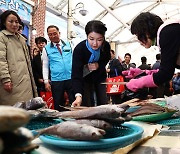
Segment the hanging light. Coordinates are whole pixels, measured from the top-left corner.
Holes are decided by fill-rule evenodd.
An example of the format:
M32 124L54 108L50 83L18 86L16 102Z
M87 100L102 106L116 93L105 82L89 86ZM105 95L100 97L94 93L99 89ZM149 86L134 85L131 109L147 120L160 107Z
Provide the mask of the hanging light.
M75 9L72 10L72 13L75 14L75 11L78 9L80 9L79 12L82 16L86 16L88 12L85 8L84 10L84 3L80 2L76 4Z

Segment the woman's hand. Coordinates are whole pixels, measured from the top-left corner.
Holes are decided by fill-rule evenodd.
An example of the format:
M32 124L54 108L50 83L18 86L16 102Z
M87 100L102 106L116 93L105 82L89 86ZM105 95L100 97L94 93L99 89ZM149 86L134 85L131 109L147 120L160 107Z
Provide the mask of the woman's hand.
M39 84L40 83L44 83L44 80L42 79L38 79Z
M72 103L71 107L77 107L81 105L82 101L82 97L81 96L77 96L75 101Z
M51 86L49 82L47 83L45 83L45 87L46 91L51 91Z
M11 82L7 82L3 84L3 86L6 91L10 93L11 91L12 93L13 84Z
M109 73L110 71L110 69L106 69L106 73Z
M94 63L89 63L88 66L89 71L93 71L98 69L99 68L99 64L96 62Z

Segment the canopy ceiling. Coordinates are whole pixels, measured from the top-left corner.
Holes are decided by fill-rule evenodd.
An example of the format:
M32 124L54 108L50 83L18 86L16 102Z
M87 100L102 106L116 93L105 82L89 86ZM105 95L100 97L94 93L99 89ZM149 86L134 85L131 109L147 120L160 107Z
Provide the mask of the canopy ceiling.
M107 26L106 39L109 41L116 42L116 44L122 45L128 47L131 45L135 49L138 45L136 44L137 40L130 32L130 25L133 20L139 13L148 11L156 14L160 16L163 20L172 19L180 19L180 0L71 0L72 4L72 12L74 24L73 26L77 26L83 28L88 21L96 19L96 20L100 20ZM48 11L62 18L67 19L68 9L68 0L47 0L47 11ZM82 16L79 12L80 9L78 3L83 3L85 8L88 12L86 16Z
M73 14L74 19L74 23L78 23L82 26L84 27L89 20L94 20L92 19L100 20L104 23L105 23L108 30L106 34L106 38L110 41L116 41L119 43L123 43L129 41L131 41L132 37L132 36L129 31L129 28L133 19L141 12L149 11L158 15L164 20L171 18L175 19L180 18L180 0L102 0L72 0L72 8L76 8L76 5L81 1L84 5L84 10L85 8L88 12L86 16L82 16L79 12L80 8L75 10ZM61 17L62 16L63 18L67 18L68 6L68 0L47 0L47 10Z

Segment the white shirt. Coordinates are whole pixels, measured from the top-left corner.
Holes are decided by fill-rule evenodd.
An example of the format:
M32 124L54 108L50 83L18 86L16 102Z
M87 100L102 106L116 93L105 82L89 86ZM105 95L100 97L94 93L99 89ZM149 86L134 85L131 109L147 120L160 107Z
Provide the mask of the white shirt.
M49 81L49 59L47 55L46 49L44 48L43 47L42 56L42 65L43 75L44 83L48 83ZM54 43L52 42L55 48L56 47L57 49L56 44L58 43ZM60 49L62 45L62 44L61 40L59 43L60 45Z

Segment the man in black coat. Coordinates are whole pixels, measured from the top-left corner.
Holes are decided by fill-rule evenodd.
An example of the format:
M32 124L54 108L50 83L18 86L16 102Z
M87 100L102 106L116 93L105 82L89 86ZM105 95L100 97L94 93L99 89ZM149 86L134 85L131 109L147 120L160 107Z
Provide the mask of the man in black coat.
M110 50L111 55L111 59L109 63L109 66L106 70L107 74L108 72L108 77L114 77L122 75L123 68L119 60L120 59L116 59L114 50ZM121 95L119 94L115 95L113 95L111 96L112 102L113 104L117 104L121 103Z
M37 88L38 94L40 97L40 91L45 91L44 82L42 72L42 61L41 54L42 56L42 51L44 47L47 43L47 40L43 37L37 37L36 39L35 37L35 41L37 48L38 46L38 54L33 58L32 63L33 73L35 81Z
M141 60L142 64L137 68L140 68L142 70L151 70L151 68L147 63L146 65L147 59L144 55L142 58L141 56Z

